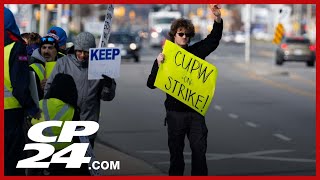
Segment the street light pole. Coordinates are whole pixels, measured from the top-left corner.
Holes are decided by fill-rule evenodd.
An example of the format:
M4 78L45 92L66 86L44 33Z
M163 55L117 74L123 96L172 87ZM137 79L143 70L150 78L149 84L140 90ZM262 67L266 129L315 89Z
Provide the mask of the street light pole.
M246 4L246 10L245 27L245 61L246 63L250 63L250 37L251 21L251 4Z
M307 18L307 24L306 22L307 26L307 34L309 39L312 39L310 31L311 29L312 15L312 4L307 4L307 15L306 20Z
M188 18L189 7L190 5L188 4L184 4L183 7L183 16L187 18Z
M56 20L57 24L55 24L59 27L61 27L62 12L62 4L58 4L57 7L57 19Z
M45 8L45 4L41 4L40 7L40 16L39 33L41 36L45 35L46 29L47 20L47 16L45 15L46 11Z

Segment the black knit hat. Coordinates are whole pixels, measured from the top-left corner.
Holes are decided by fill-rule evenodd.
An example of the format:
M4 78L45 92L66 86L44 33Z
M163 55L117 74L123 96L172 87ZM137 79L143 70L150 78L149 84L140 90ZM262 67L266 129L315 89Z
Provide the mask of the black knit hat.
M54 46L58 52L59 50L58 40L51 36L45 36L41 38L41 42L40 47L42 47L42 45L47 44L55 45Z
M51 84L50 88L48 92L44 98L47 99L52 98L56 98L74 107L77 107L78 92L77 91L76 85L72 76L68 74L66 74L58 73L54 78Z

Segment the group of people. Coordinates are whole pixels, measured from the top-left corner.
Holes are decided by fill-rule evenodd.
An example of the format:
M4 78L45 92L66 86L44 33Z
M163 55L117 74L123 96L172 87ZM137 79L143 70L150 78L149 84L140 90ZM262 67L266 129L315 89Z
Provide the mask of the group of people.
M62 28L56 27L50 28L47 35L42 37L35 33L23 34L23 40L10 9L5 8L5 52L4 66L5 76L5 170L5 175L24 175L25 172L15 168L17 162L25 157L23 150L26 132L23 128L25 123L30 120L31 125L52 119L64 121L71 120L75 121L80 120L99 121L100 105L100 100L111 101L115 96L116 84L114 80L104 75L101 80L88 80L88 70L89 48L96 48L95 37L87 32L81 32L74 41L71 50L66 49L66 35ZM166 112L165 121L168 125L168 142L170 153L170 162L169 175L183 175L185 166L183 154L185 135L189 139L192 155L192 175L208 175L208 170L206 162L207 136L208 132L205 121L205 117L168 94L165 102ZM171 41L193 54L204 59L217 48L222 35L223 23L219 5L213 3L210 8L215 18L212 31L207 37L194 45L187 46L191 39L195 34L195 28L191 21L184 18L177 19L172 23L169 35ZM156 88L154 84L159 67L166 60L164 54L160 53L155 60L146 85L152 89ZM35 71L38 94L40 100L38 108L31 97L29 87L29 70ZM52 175L65 175L66 171L56 166L46 173ZM88 175L87 167L78 169L81 171L69 171L76 175ZM89 137L90 145L94 146L95 134ZM58 145L54 147L59 150L64 148L68 145ZM58 135L61 129L54 129L53 133ZM80 141L74 138L75 142Z
M100 111L100 100L110 101L115 97L116 81L104 75L101 80L88 80L88 70L89 48L96 48L95 37L91 34L87 32L83 32L79 33L74 42L74 46L69 49L66 48L67 35L63 29L55 26L50 28L46 35L41 36L37 33L25 33L21 35L12 12L5 6L4 11L5 26L4 37L4 106L5 142L4 146L5 158L4 175L26 175L27 170L16 168L18 161L27 158L27 153L23 150L26 143L30 143L26 133L31 126L44 121L55 120L67 121L70 120L74 121L85 120L98 122ZM63 166L52 164L45 171L39 170L28 171L28 175L89 175L88 171L88 167L81 168L77 170L62 171ZM39 102L32 98L31 91L29 88L30 78L30 72L34 71ZM60 150L69 145L65 143L52 143L56 151ZM91 147L93 148L96 134L88 136ZM51 130L55 135L59 135L61 129L53 128ZM79 139L74 139L73 142L79 142Z

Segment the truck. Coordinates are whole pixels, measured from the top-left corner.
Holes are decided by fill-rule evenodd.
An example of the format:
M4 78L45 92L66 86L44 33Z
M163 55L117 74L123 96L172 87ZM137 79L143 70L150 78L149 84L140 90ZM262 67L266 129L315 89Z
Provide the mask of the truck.
M159 11L155 12L149 12L148 19L149 39L149 43L151 47L161 47L164 38L166 38L168 33L170 29L171 24L174 20L182 17L182 13L178 11Z

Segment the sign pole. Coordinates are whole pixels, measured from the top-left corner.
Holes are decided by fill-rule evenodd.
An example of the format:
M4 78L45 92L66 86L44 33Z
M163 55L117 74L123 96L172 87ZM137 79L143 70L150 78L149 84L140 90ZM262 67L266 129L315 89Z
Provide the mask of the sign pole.
M98 48L105 47L107 46L108 40L110 35L112 22L114 8L115 7L111 4L107 6L106 14L105 18L103 31L102 31L99 44Z

